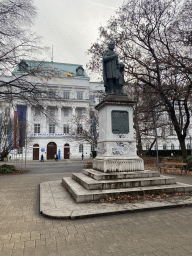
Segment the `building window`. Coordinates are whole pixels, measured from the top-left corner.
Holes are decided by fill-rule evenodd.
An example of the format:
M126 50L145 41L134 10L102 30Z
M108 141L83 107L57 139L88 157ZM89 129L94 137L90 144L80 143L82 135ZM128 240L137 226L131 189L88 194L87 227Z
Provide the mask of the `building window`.
M80 123L77 127L77 134L82 134L82 129L83 131L82 126Z
M171 150L174 150L175 147L173 143L171 145Z
M146 150L149 150L149 144L146 144Z
M82 116L82 112L83 112L82 108L78 108L77 111L77 116Z
M40 124L34 124L34 133L40 133Z
M165 127L163 127L162 130L161 136L165 136Z
M68 124L64 124L63 127L63 133L68 134L69 134L69 125Z
M191 147L189 143L187 145L187 149L191 149Z
M95 102L95 96L94 95L90 95L90 100L93 105Z
M167 149L167 145L165 144L163 144L163 150L166 150Z
M93 145L91 145L91 152L94 151L95 151L95 146Z
M69 99L70 98L69 95L70 97L70 92L68 91L64 91L63 94L63 99Z
M83 144L80 144L79 147L79 153L83 153Z
M23 148L21 147L20 149L19 147L17 153L20 154L24 153L23 152Z
M35 95L37 98L41 98L42 97L40 89L36 89L38 90L35 92Z
M50 124L49 127L49 133L55 133L55 125L54 124Z
M50 108L50 111L49 112L51 117L54 116L55 116L55 109L54 108Z
M69 115L69 108L65 108L63 109L64 117L68 117Z
M83 98L83 92L79 91L77 93L77 98L78 100L82 100Z
M170 126L170 136L173 136L174 134L173 126L171 124Z
M50 98L54 98L56 96L56 92L52 90L49 90L48 93L48 97Z

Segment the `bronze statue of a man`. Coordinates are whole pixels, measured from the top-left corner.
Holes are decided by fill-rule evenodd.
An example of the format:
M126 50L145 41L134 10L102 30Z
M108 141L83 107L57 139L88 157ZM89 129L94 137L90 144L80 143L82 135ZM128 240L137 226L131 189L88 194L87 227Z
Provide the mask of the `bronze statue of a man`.
M108 46L108 49L104 51L103 56L103 77L104 81L105 91L107 94L124 94L123 88L124 82L124 64L118 61L118 55L114 50L115 44L114 42L110 42Z

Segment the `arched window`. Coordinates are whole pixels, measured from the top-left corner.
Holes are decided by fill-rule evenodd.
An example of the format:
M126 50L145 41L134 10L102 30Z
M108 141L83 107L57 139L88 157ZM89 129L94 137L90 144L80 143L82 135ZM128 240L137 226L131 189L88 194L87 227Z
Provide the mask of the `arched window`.
M173 143L171 145L171 150L174 150L175 147Z
M34 143L33 148L39 148L39 144L35 144Z
M163 144L163 150L166 150L167 149L167 145L165 144Z
M83 144L80 144L79 147L79 153L83 153Z
M95 150L95 146L93 145L91 145L91 152Z
M82 134L82 129L83 131L82 126L81 124L80 124L78 124L77 129L77 134Z

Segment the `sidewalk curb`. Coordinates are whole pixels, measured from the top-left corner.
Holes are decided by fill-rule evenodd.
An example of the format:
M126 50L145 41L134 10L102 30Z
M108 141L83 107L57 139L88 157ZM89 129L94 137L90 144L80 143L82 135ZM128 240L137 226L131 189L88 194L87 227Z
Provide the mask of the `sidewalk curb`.
M174 201L177 199L179 202L170 202L169 200L163 200L163 202L159 201L156 199L153 201L146 200L141 202L120 204L114 203L82 203L80 204L76 203L66 190L63 188L60 180L58 181L44 182L40 184L40 213L44 216L49 218L62 219L78 219L94 217L122 214L127 213L131 213L148 211L164 209L176 208L187 207L192 206L192 197L182 200L182 196L170 198Z
M108 216L116 215L120 214L133 213L149 211L165 209L179 208L183 207L187 207L192 206L192 203L188 204L184 204L171 205L155 207L145 208L141 208L130 210L123 210L111 212L102 213L98 213L83 215L84 214L76 216L71 215L67 216L56 216L47 214L42 211L40 211L41 214L46 217L50 218L59 219L64 219L62 220L68 219L72 220L79 219L89 218L93 217Z

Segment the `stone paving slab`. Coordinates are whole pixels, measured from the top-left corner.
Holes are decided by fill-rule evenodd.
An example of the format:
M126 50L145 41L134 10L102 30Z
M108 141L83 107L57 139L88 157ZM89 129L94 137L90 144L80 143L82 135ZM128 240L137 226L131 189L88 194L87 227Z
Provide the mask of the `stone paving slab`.
M113 179L125 179L142 178L159 177L160 177L160 173L157 171L152 171L146 170L142 171L130 172L114 172L106 173L102 172L92 169L83 169L82 172L83 173L88 176L96 180L108 180L112 179L111 177L112 175Z
M120 204L114 203L93 203L95 202L87 203L82 203L80 204L76 203L69 193L68 193L62 185L62 180L52 181L44 182L40 184L40 213L46 216L54 218L72 219L99 216L115 214L142 211L158 209L167 208L179 207L192 205L192 197L190 196L186 197L182 196L173 197L166 199L156 199L152 201L148 200L142 201L135 203L124 203Z

